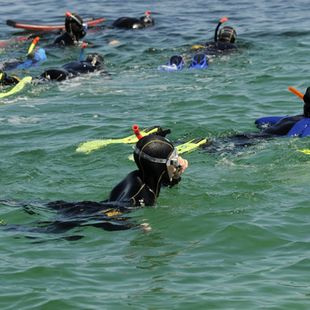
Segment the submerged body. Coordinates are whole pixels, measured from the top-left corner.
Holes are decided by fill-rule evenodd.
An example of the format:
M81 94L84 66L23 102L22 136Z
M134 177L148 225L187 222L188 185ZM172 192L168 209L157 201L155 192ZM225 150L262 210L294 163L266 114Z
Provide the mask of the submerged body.
M103 69L104 60L102 56L96 53L87 55L86 60L70 62L64 65L60 68L51 68L44 71L40 76L39 80L44 81L48 80L51 81L61 81L79 76L80 75L98 71L102 71Z

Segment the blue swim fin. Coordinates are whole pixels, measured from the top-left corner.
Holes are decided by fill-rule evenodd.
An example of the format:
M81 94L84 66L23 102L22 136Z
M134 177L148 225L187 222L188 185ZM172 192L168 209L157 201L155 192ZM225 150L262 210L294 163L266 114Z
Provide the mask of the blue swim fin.
M189 68L196 69L207 69L208 67L208 59L206 55L202 53L195 54L190 65Z

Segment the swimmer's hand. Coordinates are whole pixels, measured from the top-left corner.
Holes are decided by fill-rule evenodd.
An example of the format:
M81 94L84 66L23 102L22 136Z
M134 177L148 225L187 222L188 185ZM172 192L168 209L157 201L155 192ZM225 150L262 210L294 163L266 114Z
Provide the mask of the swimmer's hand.
M181 167L181 173L183 173L188 167L188 162L185 158L184 160L180 155L178 158L179 163Z
M173 175L172 178L173 180L177 180L179 181L181 176L186 169L187 169L188 165L188 161L180 156L178 158L178 166L176 167L172 167L173 171Z

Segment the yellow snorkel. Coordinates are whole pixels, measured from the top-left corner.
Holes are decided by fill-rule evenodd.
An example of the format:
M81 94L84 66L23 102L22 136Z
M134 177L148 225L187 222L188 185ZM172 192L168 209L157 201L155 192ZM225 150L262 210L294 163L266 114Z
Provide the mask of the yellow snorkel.
M40 37L38 36L34 38L28 49L27 56L28 57L32 57L33 55L34 50L36 46L40 39Z

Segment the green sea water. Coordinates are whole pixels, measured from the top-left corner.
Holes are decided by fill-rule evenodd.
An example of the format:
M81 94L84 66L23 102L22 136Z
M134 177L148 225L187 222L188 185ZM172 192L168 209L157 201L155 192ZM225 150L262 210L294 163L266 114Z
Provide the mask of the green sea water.
M113 145L87 155L74 152L80 143L92 139L125 137L131 134L131 125L137 122L142 128L155 125L171 129L170 139L178 144L196 137L207 137L216 141L233 134L245 132L258 132L254 124L255 118L272 115L294 115L302 113L302 102L286 89L292 85L303 92L310 85L308 1L299 0L289 4L278 0L253 3L249 1L156 1L150 4L139 1L68 1L51 3L44 0L2 4L1 39L7 39L19 32L5 25L6 18L14 19L51 22L61 20L65 11L70 10L86 16L105 16L107 25L120 16L138 16L148 9L153 12L156 23L153 28L137 31L120 31L107 27L88 32L87 39L97 46L88 52L97 51L103 54L108 75L92 74L58 84L27 86L19 95L0 101L0 280L0 309L301 309L310 309L309 265L309 208L310 158L296 150L310 147L309 139L283 138L267 140L245 148L235 148L225 141L222 151L210 153L202 149L183 156L190 162L180 184L172 189L163 188L155 207L141 209L130 214L130 221L140 224L147 222L152 229L148 232L138 229L111 232L92 227L83 227L59 234L35 232L40 222L56 219L56 214L44 206L47 202L58 200L73 201L98 201L106 199L114 186L136 167L128 158L133 148L129 145ZM196 71L187 69L174 73L159 72L157 67L167 62L170 56L181 53L188 62L191 56L190 46L211 40L218 19L224 15L230 18L229 24L237 28L239 52L211 59L208 70ZM78 58L79 50L69 49L48 49L48 62L27 72L15 72L37 76L47 67L58 66ZM24 55L29 43L14 45L0 51L1 62ZM51 37L42 37L41 45L50 43ZM32 212L25 212L24 204L33 205ZM118 39L118 46L108 43Z

